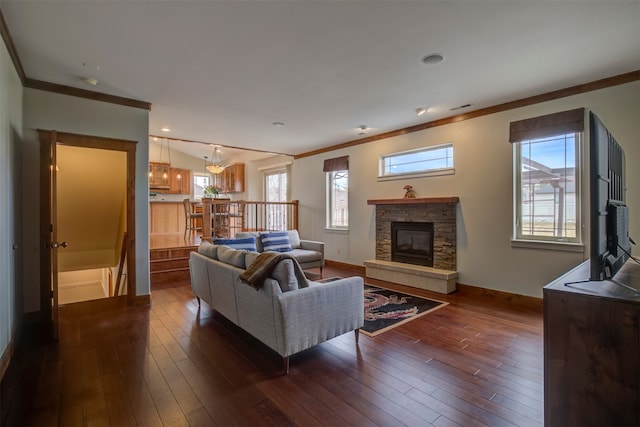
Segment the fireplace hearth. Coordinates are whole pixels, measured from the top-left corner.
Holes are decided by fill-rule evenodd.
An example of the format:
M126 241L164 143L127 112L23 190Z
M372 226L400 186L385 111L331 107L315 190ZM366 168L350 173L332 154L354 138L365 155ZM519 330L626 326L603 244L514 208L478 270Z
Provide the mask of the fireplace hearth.
M391 222L391 261L402 262L412 264L433 267L433 245L434 241L433 222Z

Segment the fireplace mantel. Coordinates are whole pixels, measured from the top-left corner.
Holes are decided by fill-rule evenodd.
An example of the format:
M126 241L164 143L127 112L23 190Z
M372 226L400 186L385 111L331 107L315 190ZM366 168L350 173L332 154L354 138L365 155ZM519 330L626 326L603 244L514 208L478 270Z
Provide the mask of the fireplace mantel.
M459 197L435 197L433 198L411 198L389 199L377 199L367 200L367 205L388 205L411 204L457 204L459 201Z

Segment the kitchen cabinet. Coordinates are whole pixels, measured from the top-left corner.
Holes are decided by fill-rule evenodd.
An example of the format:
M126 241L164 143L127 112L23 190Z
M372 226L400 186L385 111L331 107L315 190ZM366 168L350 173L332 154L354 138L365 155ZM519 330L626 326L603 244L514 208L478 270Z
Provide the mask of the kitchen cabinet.
M190 195L191 191L191 170L179 168L172 168L169 163L149 162L149 189L153 191L161 193L180 194Z
M226 167L224 171L219 174L214 175L214 182L217 187L221 188L221 193L233 193L244 192L244 163L238 163Z
M187 169L175 168L169 168L169 193L176 194L182 194L189 195L191 192L191 170Z

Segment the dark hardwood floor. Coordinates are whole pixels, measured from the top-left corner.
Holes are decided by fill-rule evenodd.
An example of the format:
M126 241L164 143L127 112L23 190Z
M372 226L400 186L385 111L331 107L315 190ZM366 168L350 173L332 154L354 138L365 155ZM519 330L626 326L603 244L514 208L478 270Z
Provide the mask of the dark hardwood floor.
M290 374L283 376L280 357L203 304L199 308L187 281L153 291L151 307L127 307L123 298L69 304L60 308L60 339L58 343L20 342L3 381L0 396L2 426L125 426L142 425L157 426L404 426L531 426L543 424L543 363L541 306L493 298L491 293L476 292L467 287L449 296L414 291L451 304L371 339L361 334L358 346L351 332L291 357ZM326 268L324 277L353 275L351 271Z

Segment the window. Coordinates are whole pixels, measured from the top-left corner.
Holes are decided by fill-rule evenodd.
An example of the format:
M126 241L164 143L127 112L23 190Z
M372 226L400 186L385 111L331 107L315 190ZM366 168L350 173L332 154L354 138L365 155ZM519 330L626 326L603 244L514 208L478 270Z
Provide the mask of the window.
M349 224L348 219L348 170L341 170L339 171L332 171L327 173L328 181L328 222L327 226L331 229L347 229Z
M336 230L348 230L348 218L349 214L348 207L348 181L349 159L348 155L336 158L328 159L324 161L323 171L326 172L327 180L326 206L327 210L327 229Z
M570 133L542 139L523 141L516 145L517 161L516 169L520 172L516 175L518 183L516 187L518 204L516 208L518 213L516 222L517 238L522 239L579 242L578 211L579 202L577 161L579 134Z
M265 201L270 202L283 202L287 201L287 175L286 171L277 171L267 172L264 174L265 184Z
M202 175L195 173L193 175L193 187L194 199L201 200L204 192L204 188L210 185L210 175Z
M453 146L452 142L442 145L401 152L393 153L380 156L379 171L379 178L407 177L407 175L418 176L449 174L454 172Z
M285 202L288 200L287 179L287 171L282 169L276 170L271 170L264 173L265 202ZM274 204L265 206L267 227L270 230L281 230L285 229L288 222L287 215L287 205Z
M577 243L581 243L580 190L580 151L582 135L584 109L580 109L511 123L510 141L514 143L514 228L515 239L520 240Z

